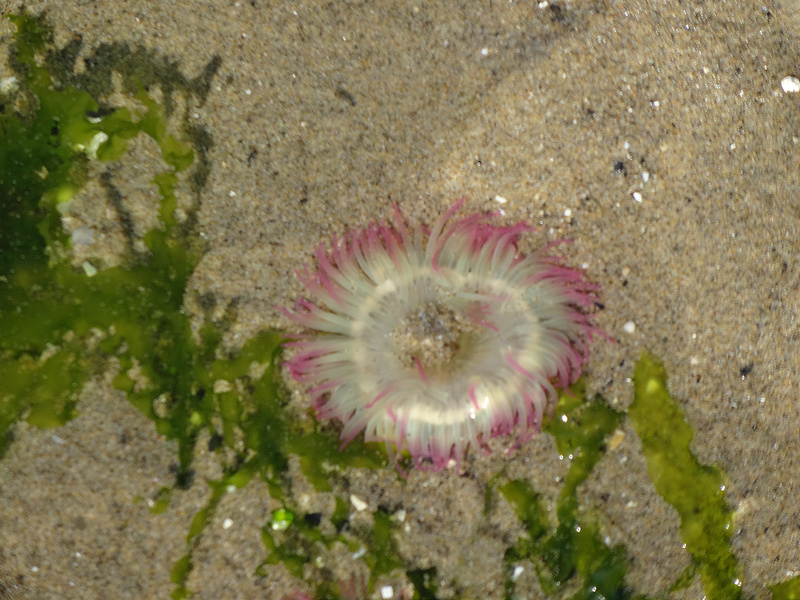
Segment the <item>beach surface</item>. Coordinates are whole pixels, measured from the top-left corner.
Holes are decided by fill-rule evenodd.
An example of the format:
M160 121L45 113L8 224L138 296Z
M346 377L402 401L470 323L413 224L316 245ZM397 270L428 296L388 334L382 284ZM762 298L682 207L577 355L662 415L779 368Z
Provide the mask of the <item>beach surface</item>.
M725 499L735 515L732 549L740 564L744 598L767 600L770 586L800 574L800 382L799 371L800 94L782 90L784 77L800 77L800 17L791 3L437 2L328 3L203 0L191 2L28 0L24 10L47 16L59 48L73 48L79 75L115 52L138 54L190 81L208 83L202 96L156 86L149 91L161 102L171 98L175 131L192 122L208 133L208 176L201 198L198 229L208 248L192 277L186 308L200 319L199 298L213 298L215 319L231 319L223 344L234 351L264 328L293 326L274 306L289 306L303 291L293 271L311 260L315 244L390 215L395 202L410 223L429 223L463 196L467 202L458 214L499 210L498 223L528 222L538 229L519 246L525 252L566 237L556 250L603 290L595 322L614 342L596 338L586 372L588 390L621 411L631 403L633 366L645 349L664 362L671 391L696 433L691 448L701 463L717 465L727 476ZM41 430L20 422L0 467L0 599L169 598L170 568L187 550L186 531L211 492L205 482L221 475L207 438L198 441L193 485L174 491L167 511L151 515L147 503L174 480L175 450L111 383L113 372L91 380L80 396L77 418L58 429ZM350 469L337 476L332 493L316 492L292 462L290 489L302 510L329 514L335 496L361 499L370 510L350 507L352 529L371 527L371 510L403 511L405 525L392 534L407 566L437 569L439 598L504 598L504 552L523 531L509 503L483 504L487 484L498 473L528 481L540 493L552 518L566 465L548 434L544 434L505 457L501 439L490 457L471 453L464 473L413 471L405 481L393 470ZM677 512L654 490L637 435L626 419L616 443L580 490L581 507L596 514L609 543L627 548L631 591L679 599L702 598L699 576L687 589L665 593L692 558L682 547ZM193 552L194 566L186 585L195 598L277 598L309 589L280 564L254 574L266 555L260 531L279 504L260 481L225 496ZM151 180L159 148L142 140L109 170L140 236L155 224L158 191ZM112 264L124 252L123 226L107 208L106 187L89 183L65 219L65 227L97 230L95 245L78 250ZM364 596L368 568L340 544L322 554L325 570ZM544 598L531 567L514 582L517 598ZM370 597L391 586L393 598L410 598L411 585L402 573L382 579ZM0 22L0 78L7 76L13 24ZM292 402L299 413L307 401L307 389L293 386ZM23 11L23 2L1 2L4 13Z

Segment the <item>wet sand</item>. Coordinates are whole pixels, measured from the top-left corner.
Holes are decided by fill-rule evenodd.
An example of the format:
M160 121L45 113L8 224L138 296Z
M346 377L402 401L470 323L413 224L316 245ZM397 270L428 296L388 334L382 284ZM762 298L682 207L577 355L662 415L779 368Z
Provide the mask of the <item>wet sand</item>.
M507 223L525 220L540 228L522 247L527 250L563 237L574 241L558 249L604 290L597 322L616 342L596 341L587 371L589 387L620 409L632 401L632 366L645 348L665 361L671 389L696 431L693 450L701 462L717 464L728 476L726 499L736 515L733 549L743 570L745 598L769 598L768 587L800 572L800 420L798 372L798 285L800 96L781 90L781 78L800 75L800 19L789 5L614 3L478 3L269 4L261 0L170 2L26 2L31 13L47 12L60 47L81 36L81 57L112 41L142 47L172 62L188 78L198 77L215 57L222 59L204 102L179 97L174 122L187 115L210 132L210 175L201 200L200 227L209 249L193 276L192 289L215 297L221 314L235 302L237 319L224 342L234 349L264 327L291 326L274 308L302 292L293 273L319 241L390 214L395 201L411 222L428 222L463 195L467 212L502 209ZM175 493L169 510L155 517L134 497L150 498L171 481L174 450L110 383L108 375L89 384L78 406L81 416L61 429L40 431L20 423L8 455L0 463L0 598L166 598L170 593L169 569L184 552L188 523L210 494L202 480L219 476L219 467L200 443L193 487ZM512 511L503 501L482 515L485 483L505 466L508 476L528 479L552 509L565 468L549 436L543 435L510 456L472 457L465 474L413 472L406 483L393 472L349 471L336 481L334 492L344 498L357 494L371 509L354 517L353 527L367 527L377 506L406 509L406 525L395 535L408 565L439 568L439 597L503 598L503 552L522 531ZM639 439L626 421L622 445L608 453L581 491L582 505L595 509L612 544L624 543L630 556L629 586L639 593L661 594L690 561L680 544L678 514L657 495L647 475ZM255 483L225 498L197 548L189 587L197 598L280 598L297 585L282 566L262 578L252 574L265 555L259 531L275 506L263 485ZM156 190L131 161L152 159L155 149L143 145L120 166L131 204L145 220ZM315 493L294 465L292 490L307 511L331 511L332 495ZM364 566L339 547L326 555L327 567L343 580L364 578ZM516 584L520 597L543 597L529 569ZM700 598L703 593L697 581L674 598ZM401 575L385 580L399 594L410 585ZM82 201L102 207L103 198L89 186ZM102 222L103 212L88 210L79 218ZM110 223L106 251L113 253L115 223ZM0 24L4 49L13 27ZM22 3L8 0L4 7L18 12ZM295 389L293 402L303 404L303 390Z

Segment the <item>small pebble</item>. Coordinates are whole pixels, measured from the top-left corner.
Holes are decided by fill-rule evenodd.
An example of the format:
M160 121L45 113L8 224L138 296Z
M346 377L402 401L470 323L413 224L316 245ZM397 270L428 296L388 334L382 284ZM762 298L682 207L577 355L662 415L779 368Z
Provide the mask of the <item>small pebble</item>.
M364 510L368 508L368 504L357 496L351 493L350 500L354 508L359 512Z
M800 92L800 80L796 77L790 76L786 76L781 81L781 86L782 90L786 93L796 93Z
M17 77L12 76L1 79L0 82L0 93L7 94L11 92L16 91L19 87Z
M612 451L619 447L625 438L625 432L618 428L613 434L608 443L608 449Z
M71 235L73 245L89 245L93 243L94 239L94 231L91 227L83 226L74 230Z
M231 391L233 389L233 385L229 381L220 379L215 381L213 385L213 389L214 393L219 394Z
M97 269L87 260L81 264L85 274L89 277L94 277L97 273Z

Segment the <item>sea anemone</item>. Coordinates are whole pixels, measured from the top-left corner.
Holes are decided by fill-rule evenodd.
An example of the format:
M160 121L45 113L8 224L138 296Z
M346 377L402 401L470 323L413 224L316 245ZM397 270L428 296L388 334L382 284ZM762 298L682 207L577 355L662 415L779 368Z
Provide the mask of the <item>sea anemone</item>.
M596 286L587 283L580 271L563 266L560 259L546 254L554 243L525 256L516 249L519 236L534 230L523 223L503 227L492 223L492 215L478 214L450 221L463 199L444 213L431 229L421 225L409 227L395 205L393 226L376 222L316 248L316 268L296 273L314 300L298 299L293 310L281 309L289 318L307 329L286 345L296 349L287 366L294 380L310 386L311 400L321 418L341 420L343 447L364 430L366 441L383 441L392 459L405 449L418 467L439 470L453 460L459 467L467 447L486 449L488 439L518 430L517 445L526 442L541 426L544 411L556 401L555 388L569 386L579 375L587 356L587 343L595 329L586 310L596 298Z

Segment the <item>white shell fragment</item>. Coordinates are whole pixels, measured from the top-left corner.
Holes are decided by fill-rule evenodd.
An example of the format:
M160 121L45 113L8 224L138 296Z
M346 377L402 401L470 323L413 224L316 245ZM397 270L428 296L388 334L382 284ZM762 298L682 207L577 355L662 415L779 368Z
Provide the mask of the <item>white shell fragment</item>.
M800 80L796 77L790 76L786 76L781 81L781 87L784 93L796 93L800 92Z
M356 510L360 512L368 508L368 503L363 500L357 496L351 493L350 500L353 506Z

